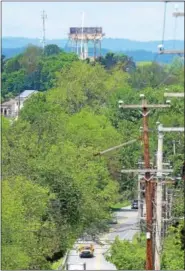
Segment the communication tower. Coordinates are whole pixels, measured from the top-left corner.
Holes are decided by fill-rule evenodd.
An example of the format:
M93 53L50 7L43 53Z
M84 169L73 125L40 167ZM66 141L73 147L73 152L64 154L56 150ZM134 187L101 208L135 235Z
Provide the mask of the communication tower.
M41 42L42 42L43 50L45 48L46 42L46 35L45 37L46 32L45 21L47 19L47 15L43 9L41 17L42 19L42 28L43 34Z

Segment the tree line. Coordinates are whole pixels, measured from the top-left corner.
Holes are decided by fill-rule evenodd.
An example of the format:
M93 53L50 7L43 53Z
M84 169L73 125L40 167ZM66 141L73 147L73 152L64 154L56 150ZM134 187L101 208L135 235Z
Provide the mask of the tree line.
M79 60L76 55L65 53L54 45L47 45L44 52L39 47L31 46L22 54L3 62L2 69L2 92L4 100L14 96L26 88L40 90L26 102L17 121L12 122L2 117L2 269L50 269L52 262L62 257L68 248L72 247L74 241L85 233L94 235L105 230L111 215L110 207L121 199L131 199L135 196L137 184L134 176L119 175L120 170L123 165L130 168L136 164L142 153L142 147L139 142L104 157L95 157L94 153L138 137L142 119L138 111L123 111L118 108L118 100L123 99L125 103L139 103L139 94L144 93L150 102L161 102L163 98L164 88L168 87L169 91L181 91L183 86L183 67L178 59L169 66L161 66L156 63L151 63L138 67L129 57L122 55L115 55L111 53L95 62ZM154 127L157 120L167 126L183 126L183 102L173 99L172 108L167 112L152 111L150 119L150 126ZM177 145L177 153L173 154L171 140L182 140L181 135L169 135L165 136L165 144L164 157L169 157L175 169L175 175L180 172L183 159L183 152L181 145ZM150 150L152 160L156 149L156 134L152 133L150 140ZM111 261L117 265L114 256L122 257L117 255L121 241L116 240L113 249ZM168 258L171 252L169 241L166 240L165 262L169 264ZM143 259L136 261L138 268L142 268ZM121 268L129 268L123 259ZM176 187L183 187L180 180ZM182 266L179 257L177 267ZM175 212L180 212L176 204Z

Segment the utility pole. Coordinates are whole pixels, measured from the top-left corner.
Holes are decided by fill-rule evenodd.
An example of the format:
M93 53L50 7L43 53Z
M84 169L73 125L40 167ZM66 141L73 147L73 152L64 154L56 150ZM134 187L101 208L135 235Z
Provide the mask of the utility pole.
M20 111L20 98L21 92L19 90L18 103L18 112L17 117L19 117Z
M150 111L148 111L148 108L154 109L155 108L168 108L171 106L168 104L147 104L144 94L140 94L140 98L142 98L142 104L138 105L124 105L123 101L119 101L119 108L136 109L142 108L142 112L141 113L143 117L143 132L144 154L145 175L144 180L145 178L145 190L146 212L146 225L147 229L146 236L146 270L153 270L154 261L153 256L153 210L154 190L154 186L152 182L151 183L150 169L150 164L149 143L149 136L148 131L149 133L148 120L148 115Z
M163 44L162 44L158 46L159 50L160 51L157 53L161 54L165 54L178 55L184 55L184 50L165 50ZM176 17L180 17L184 16L184 12L182 12L178 11L177 7L174 13L173 11L173 16L174 16L176 20L178 18ZM164 17L164 24L163 26L165 31L165 23L166 17L165 19L166 15L166 11ZM166 5L169 1L164 1ZM164 40L164 30L163 32L163 42Z
M161 246L161 241L162 221L162 180L163 164L163 133L166 132L184 132L184 128L182 127L163 127L163 125L158 122L157 124L158 126L158 142L157 161L157 176L158 182L157 180L156 199L156 228L155 233L156 231L155 242L155 270L160 270L160 266Z
M42 22L43 30L42 28L43 32L42 42L43 50L45 47L46 43L46 39L45 35L46 31L45 26L45 21L47 18L47 16L44 10L43 11L41 16L42 20Z
M160 49L159 54L170 54L173 55L171 54L178 55L183 55L184 54L184 50L161 50Z
M173 145L173 153L175 156L176 152L176 141L174 140L172 141Z
M184 12L179 11L175 11L174 13L173 11L173 16L176 17L183 17L184 16Z
M182 173L182 177L185 182L185 161L183 164Z
M157 174L158 182L157 180L156 197L156 221L155 240L155 270L160 270L160 265L161 245L161 232L162 206L162 174L158 171L162 171L163 167L163 133L160 132L162 131L158 131L158 142L157 161L157 170L158 170Z
M184 92L176 93L177 92L172 93L174 92L170 93L164 93L164 97L173 97L180 98L184 98Z
M146 269L148 270L152 270L153 268L153 263L152 240L152 236L153 220L152 222L153 214L153 207L152 200L154 195L152 190L153 186L150 181L150 174L151 173L147 172L145 173L145 177L146 183L145 181L146 205L146 212L147 232L147 253L146 258L147 256L146 265ZM147 118L148 112L146 104L146 103L143 99L143 131L144 151L144 158L145 168L150 168L150 163L149 144L148 123L148 116Z

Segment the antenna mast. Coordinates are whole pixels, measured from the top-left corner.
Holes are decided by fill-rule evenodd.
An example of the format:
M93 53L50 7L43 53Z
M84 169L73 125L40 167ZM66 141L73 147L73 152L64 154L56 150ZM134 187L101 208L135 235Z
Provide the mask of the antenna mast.
M46 43L45 31L46 33L45 25L45 21L47 18L47 16L44 10L43 11L41 16L42 20L43 30L42 45L44 50Z
M81 26L82 30L81 43L81 58L84 59L84 55L83 50L84 52L84 46L83 35L84 21L84 12L82 12L82 28Z

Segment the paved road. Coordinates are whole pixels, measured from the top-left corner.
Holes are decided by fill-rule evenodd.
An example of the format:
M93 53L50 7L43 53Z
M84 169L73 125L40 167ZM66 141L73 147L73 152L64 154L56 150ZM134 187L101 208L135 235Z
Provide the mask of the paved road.
M69 270L83 270L83 263L86 263L86 270L116 270L116 267L105 259L104 254L109 248L110 246L110 242L113 242L116 236L119 236L120 239L124 240L132 240L133 236L137 231L137 226L136 226L138 219L138 214L137 210L131 210L129 205L128 207L124 208L120 211L116 213L118 224L113 225L109 233L104 235L100 237L101 242L102 240L103 245L100 245L96 243L94 243L95 249L94 258L82 258L84 259L79 258L78 253L77 253L75 248L77 244L74 245L74 249L70 251L68 259L68 266Z

